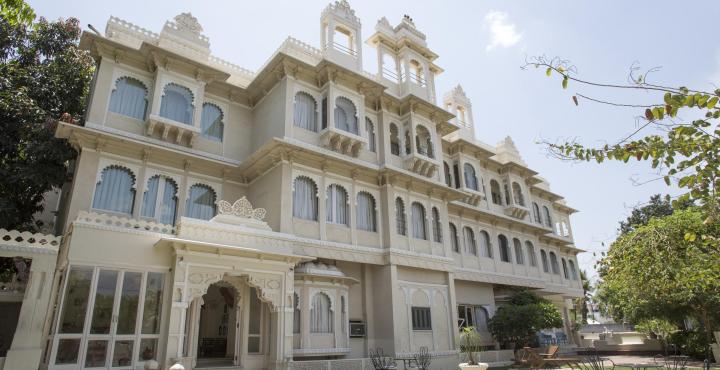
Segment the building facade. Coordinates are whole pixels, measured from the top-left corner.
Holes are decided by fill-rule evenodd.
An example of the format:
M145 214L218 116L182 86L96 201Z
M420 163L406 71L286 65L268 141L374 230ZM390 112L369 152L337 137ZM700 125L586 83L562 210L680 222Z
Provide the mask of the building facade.
M321 12L320 49L289 37L256 73L215 57L198 21L187 12L167 21L159 34L113 17L102 34L85 31L80 43L98 62L84 123L60 122L56 136L67 139L79 153L55 223L61 236L43 341L37 345L40 367L49 369L142 368L149 359L158 361L162 369L181 362L186 369L231 366L246 369L366 369L369 349L379 348L402 357L426 347L435 355L433 368L456 368L459 356L455 342L460 326L475 326L490 347L495 343L487 330L487 320L515 288L530 288L554 302L565 317L567 334L569 299L583 296L569 218L574 211L522 160L510 137L493 147L476 140L471 103L460 86L438 97L434 78L442 72L423 35L407 15L395 27L382 17L363 48L360 20L346 1L337 1ZM362 68L363 51L377 53L378 69L369 73ZM501 352L487 352L491 363L507 360Z

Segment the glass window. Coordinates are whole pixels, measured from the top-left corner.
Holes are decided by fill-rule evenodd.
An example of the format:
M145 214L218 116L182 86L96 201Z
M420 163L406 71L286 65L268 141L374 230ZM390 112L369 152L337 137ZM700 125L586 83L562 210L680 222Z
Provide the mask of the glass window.
M390 138L391 154L394 155L399 156L400 154L400 147L401 147L399 138L399 134L397 126L393 123L391 123L390 126Z
M249 314L248 339L248 353L261 353L261 335L262 309L262 304L257 295L257 292L255 288L251 288L250 291Z
M431 315L431 311L430 307L412 307L411 310L412 320L412 324L413 330L432 330Z
M562 265L563 275L565 279L569 279L569 276L567 264L565 259L563 257L561 260Z
M465 245L467 250L470 254L477 255L477 247L475 238L473 230L469 227L465 226L467 227L464 227L464 237Z
M549 254L550 258L550 264L552 269L552 273L558 275L559 275L559 267L557 257L555 253L554 252L550 252Z
M542 224L542 220L539 207L537 203L533 202L532 204L533 208L533 215L536 223L541 224Z
M470 164L469 163L465 163L463 167L464 167L464 171L465 185L468 188L477 191L478 189L478 184L476 175L474 167Z
M358 135L357 113L354 103L345 97L339 97L336 99L335 116L335 124L336 128Z
M541 249L541 259L543 271L546 273L549 273L549 271L547 255L546 251Z
M151 272L146 275L147 278L143 314L142 327L141 334L159 334L162 306L164 279L164 274Z
M397 234L402 235L406 235L406 225L405 214L404 203L400 197L398 197L395 202L396 214L396 228Z
M520 186L517 182L513 182L512 187L515 205L516 204L524 207L525 205L524 197Z
M493 256L492 250L492 246L490 242L490 237L489 235L486 231L482 230L480 232L481 254L482 257L492 258Z
M438 243L442 243L442 231L439 212L437 208L436 207L432 207L432 211L433 233L433 237L434 241Z
M135 176L129 169L122 167L113 165L107 167L102 171L100 181L97 183L93 200L93 209L109 211L131 215L134 202L135 192Z
M174 224L177 208L177 185L173 179L164 176L156 175L148 179L147 188L143 196L143 205L141 211L141 216L154 219L163 224Z
M516 258L516 263L521 265L524 264L524 253L522 249L522 244L519 239L515 238L513 240L515 256Z
M185 124L192 125L193 123L193 95L189 88L176 84L171 83L165 86L163 95L161 99L160 116Z
M375 128L373 122L368 118L366 118L366 128L368 135L368 145L369 151L374 152L376 152L376 143Z
M425 209L421 204L417 202L413 202L411 206L411 213L412 223L413 237L420 239L427 240L427 235L425 221Z
M449 226L451 238L452 250L455 252L459 253L460 251L459 247L459 243L456 226L452 223L450 223Z
M88 340L87 347L85 359L85 367L106 367L107 354L108 346L108 340Z
M343 225L348 225L348 198L346 190L341 185L333 184L328 187L326 194L326 222Z
M543 206L543 208L545 219L545 223L547 227L552 228L553 223L552 219L551 214L547 206Z
M135 334L136 328L137 313L141 287L142 273L136 272L124 272L123 281L120 299L120 303L117 321L117 325L116 334Z
M295 126L311 131L316 132L317 130L316 122L317 116L317 104L314 98L310 94L303 92L299 92L295 95L294 104L293 122Z
M534 267L537 266L537 260L533 244L529 241L525 242L526 249L526 253L528 257L530 265Z
M198 219L209 220L215 216L216 208L216 195L214 190L208 186L203 184L196 184L191 186L189 192L186 204L185 216Z
M318 202L317 197L317 188L314 181L307 177L301 176L294 179L293 196L293 217L311 220L317 220L317 206Z
M78 339L60 339L58 342L56 359L55 360L55 364L59 365L66 364L77 364L78 360L81 339L77 338Z
M507 238L503 235L501 233L498 237L501 261L506 262L511 262L511 256Z
M219 141L223 140L224 125L223 120L224 115L221 109L216 105L209 103L204 103L201 118L201 132L203 137Z
M323 293L316 293L312 300L310 312L310 333L333 333L333 313L331 309L329 297Z
M96 292L90 330L90 334L109 334L112 317L118 277L118 271L110 270L102 270L98 273Z
M363 191L358 193L357 198L357 229L375 232L377 231L376 218L376 209L374 197L368 193Z
M298 335L301 331L301 312L299 306L299 298L297 294L298 293L294 293L293 298L294 313L293 320L293 333Z
M82 333L89 299L90 288L93 276L93 269L90 267L72 267L69 273L60 321L59 333Z
M112 91L110 99L109 111L140 120L144 120L147 108L147 88L143 83L136 79L129 77L120 77L116 82L116 88Z
M452 181L451 177L450 168L447 162L443 162L443 166L444 172L445 183L448 187L452 187Z
M494 179L490 181L491 193L492 202L497 205L503 205L502 197L499 183L495 180Z

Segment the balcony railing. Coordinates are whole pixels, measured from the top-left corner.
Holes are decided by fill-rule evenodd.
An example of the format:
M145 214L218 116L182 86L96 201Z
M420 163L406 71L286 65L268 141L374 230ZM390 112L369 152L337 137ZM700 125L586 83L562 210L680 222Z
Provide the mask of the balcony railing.
M356 57L357 56L357 52L355 50L351 49L346 46L336 42L332 42L327 45L326 48L332 48L339 51L352 57Z

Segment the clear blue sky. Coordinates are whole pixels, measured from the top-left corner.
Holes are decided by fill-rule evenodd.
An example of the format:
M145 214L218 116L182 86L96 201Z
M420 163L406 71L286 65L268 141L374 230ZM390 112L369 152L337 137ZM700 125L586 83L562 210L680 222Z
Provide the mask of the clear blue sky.
M642 103L659 97L650 94L624 95L570 84L568 90L562 90L559 79L548 79L541 70L520 70L526 56L543 55L566 58L578 67L579 77L613 83L624 83L631 65L637 63L646 68L660 66L661 70L653 75L654 81L673 86L687 85L708 90L720 82L720 44L716 40L720 1L700 1L683 4L673 1L416 1L354 1L350 2L363 23L363 38L370 36L378 19L383 16L396 25L404 14L410 14L418 28L427 35L430 48L440 55L437 64L446 70L436 80L438 96L460 82L472 100L478 139L493 145L507 135L511 135L527 163L549 181L554 191L565 196L569 205L580 210L571 220L577 246L590 252L579 255L580 267L591 270L596 257L592 254L603 250L615 239L618 221L627 216L632 206L645 201L654 193L678 193L660 181L638 186L632 179L643 181L655 178L647 163L612 164L565 163L547 156L542 146L536 143L540 139L576 138L587 144L612 142L636 129L636 110L611 108L584 102L577 108L571 102L572 93L579 92L602 98ZM289 34L318 47L320 30L319 17L328 0L278 1L91 0L29 0L38 15L52 18L77 16L85 29L88 23L103 31L108 17L114 15L156 32L160 31L165 21L182 12L189 11L198 18L211 42L213 54L251 70L259 68ZM365 45L366 70L371 70L372 50Z

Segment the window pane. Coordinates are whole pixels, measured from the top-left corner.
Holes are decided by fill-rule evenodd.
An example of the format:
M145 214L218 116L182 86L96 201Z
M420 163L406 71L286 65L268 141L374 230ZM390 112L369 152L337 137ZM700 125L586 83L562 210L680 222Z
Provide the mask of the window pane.
M260 316L261 304L257 296L255 288L252 288L250 292L249 322L249 334L260 334L260 322L261 318Z
M133 346L134 341L130 340L125 340L121 341L116 341L114 348L112 366L130 366L132 362L132 358Z
M259 353L260 351L260 338L258 337L249 337L248 340L248 352L251 353Z
M147 280L143 312L142 325L142 334L158 334L159 330L162 301L162 293L164 281L164 275L161 273L156 273L150 272L147 276Z
M57 354L56 357L55 364L76 364L78 360L78 356L80 344L80 338L76 339L60 339L58 342Z
M118 334L134 334L135 330L140 287L142 274L135 272L125 272L123 280L122 291L118 316L118 320L116 332Z
M60 322L60 333L82 333L84 324L89 296L90 288L93 272L92 268L86 267L72 267L69 275L63 304L62 315Z
M140 342L140 347L138 357L138 361L145 361L153 359L156 359L158 339L142 339Z
M106 367L106 361L108 345L108 340L89 340L87 346L87 350L85 362L85 367Z
M118 271L101 270L98 275L98 280L97 284L93 311L90 332L92 334L106 334L110 333L110 329L114 299L116 290Z

